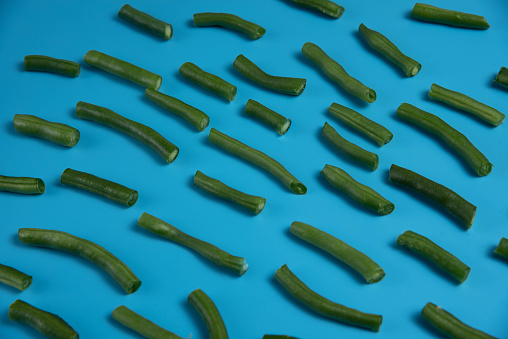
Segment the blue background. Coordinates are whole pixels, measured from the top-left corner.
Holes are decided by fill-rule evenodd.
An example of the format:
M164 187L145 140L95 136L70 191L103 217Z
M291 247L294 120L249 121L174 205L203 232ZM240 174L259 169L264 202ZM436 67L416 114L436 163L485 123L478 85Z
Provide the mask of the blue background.
M410 18L411 1L340 0L346 11L338 21L298 7L286 1L130 1L131 5L173 25L174 37L165 42L124 23L116 15L124 1L1 1L0 6L0 96L0 171L3 175L41 177L46 183L46 193L35 197L0 192L0 262L32 275L34 284L24 292L0 285L0 338L32 338L37 333L8 319L8 305L18 298L61 316L84 338L136 338L135 334L117 324L109 315L118 304L127 306L182 337L205 338L208 332L199 316L186 301L187 295L198 287L208 294L219 308L231 338L261 338L263 334L287 334L302 338L426 338L440 335L419 316L426 302L437 303L466 323L497 337L507 337L508 263L492 253L501 237L508 236L506 122L495 129L468 115L427 99L427 93L433 83L464 93L503 111L508 101L507 91L491 82L502 65L508 66L507 4L504 0L478 1L443 0L433 4L485 16L492 27L485 32L420 22ZM88 261L59 252L22 245L16 235L20 226L60 230L96 242L124 261L144 283L137 292L129 296L105 273ZM83 55L93 48L163 75L161 92L172 95L206 112L211 118L210 126L201 134L184 121L148 102L141 87L83 64ZM276 269L285 264L313 290L340 304L385 317L378 334L321 317L293 300L272 277ZM404 101L435 114L466 135L495 166L489 176L478 178L465 162L440 141L395 117L395 110ZM409 168L456 191L478 207L476 221L468 231L440 208L389 183L388 170L392 163ZM170 165L142 144L111 129L75 117L75 105L80 100L105 107L157 130L180 148L180 156ZM304 221L335 236L371 257L385 269L385 279L371 286L346 266L288 233L292 221ZM143 212L148 212L201 239L248 260L250 268L242 278L215 266L186 248L157 237L135 225ZM211 126L277 159L309 188L307 195L297 196L268 174L212 145L207 138ZM472 267L470 277L461 285L420 258L394 244L398 235L409 229L426 236ZM360 182L369 185L395 204L394 213L380 217L365 210L335 191L319 176L324 164L338 165ZM302 56L300 49L307 40L317 44L351 74L378 93L374 104L363 103L336 86ZM138 204L129 208L59 183L60 175L67 168L88 172L139 190ZM16 113L35 115L76 127L81 131L81 141L71 149L15 133L11 121ZM307 78L307 89L298 98L271 92L249 82L232 68L233 59L241 52L270 74ZM196 169L242 191L267 198L266 208L256 217L193 187L192 180ZM421 73L409 79L366 46L356 31L361 22L391 39L403 52L422 63ZM326 110L332 102L343 104L384 125L394 133L393 141L381 148L333 118ZM194 28L191 15L205 11L234 13L268 29L261 39L254 41L238 33L220 28ZM178 74L178 67L188 60L238 86L237 98L230 103L189 83ZM380 156L379 168L373 173L337 154L319 135L326 120L345 138ZM82 63L82 73L75 79L53 74L23 71L23 56L41 54ZM242 110L250 97L293 120L289 132L283 136L246 116Z

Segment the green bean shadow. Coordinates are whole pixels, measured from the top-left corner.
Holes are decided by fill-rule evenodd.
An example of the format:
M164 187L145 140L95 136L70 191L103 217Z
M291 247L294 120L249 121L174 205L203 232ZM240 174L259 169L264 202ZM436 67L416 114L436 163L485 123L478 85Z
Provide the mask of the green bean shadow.
M208 329L204 321L201 317L199 313L187 301L187 299L182 300L181 304L184 309L191 319L191 321L193 324L192 328L195 329L196 333L191 333L191 338L206 338L209 336ZM188 293L190 294L192 292L192 291Z
M447 336L439 331L421 316L421 311L418 312L415 312L412 317L414 322L419 326L423 328L428 334L428 335L433 337L434 338L439 338L443 339L450 338ZM424 304L422 308L423 310L423 308Z
M220 102L224 103L224 102L228 103L232 103L230 101L217 95L202 87L197 85L186 79L181 75L179 71L175 71L173 74L175 78L179 79L182 83L186 83L187 84L195 90L203 94ZM228 80L223 79L226 81Z
M140 36L144 36L150 38L155 41L162 42L167 42L167 40L163 39L162 38L148 32L126 21L121 18L116 14L114 14L112 19L117 22L121 23L124 26L128 28L133 31L138 32Z
M18 70L21 72L25 72L24 61L22 62L18 62L16 63L17 65Z
M8 134L12 136L17 136L20 134L18 133L17 133L14 127L12 120L7 122L6 122L4 126L5 126L5 132Z
M334 21L339 19L330 16L315 10L309 9L307 9L301 6L299 6L287 0L280 0L278 1L286 3L289 7L292 7L300 11L304 11L308 13L309 15L313 15L322 19L325 18L331 21Z
M378 143L363 133L357 130L351 126L345 123L339 119L335 117L330 113L326 109L327 115L327 117L332 117L333 121L337 122L343 127L349 131L359 136L363 139L379 148L381 148ZM333 148L327 141L326 143L332 148ZM362 166L365 170L367 168L363 166Z
M173 121L179 124L190 132L198 133L200 132L184 119L172 113L158 105L149 100L145 95L141 95L141 100L146 102L150 106L164 115Z

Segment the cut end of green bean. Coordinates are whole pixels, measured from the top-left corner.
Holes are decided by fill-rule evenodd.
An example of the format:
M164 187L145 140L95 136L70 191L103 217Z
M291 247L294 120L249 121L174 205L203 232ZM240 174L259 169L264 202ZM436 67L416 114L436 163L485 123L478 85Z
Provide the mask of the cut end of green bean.
M297 194L302 195L306 194L307 190L306 186L301 183L292 183L290 186L290 188L293 192Z
M139 281L133 281L128 285L125 288L125 290L127 294L131 294L137 291L140 287L142 283L142 282L138 280Z
M491 163L482 163L478 170L478 174L481 176L485 176L491 173L493 166Z
M365 99L368 103L372 103L376 100L377 96L375 91L372 89L367 89Z
M279 135L284 135L289 129L291 125L291 121L292 120L288 119L284 121L284 123L277 128L277 131Z

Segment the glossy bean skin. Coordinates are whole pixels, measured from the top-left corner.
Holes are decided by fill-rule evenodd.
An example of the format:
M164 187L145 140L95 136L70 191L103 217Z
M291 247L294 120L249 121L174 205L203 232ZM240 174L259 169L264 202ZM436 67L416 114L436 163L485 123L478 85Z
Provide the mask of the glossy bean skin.
M411 15L413 18L424 21L458 27L484 30L490 27L485 18L482 16L450 10L445 9L426 4L416 3L413 8Z
M508 259L508 239L503 237L501 239L494 252L495 253L507 259Z
M32 277L12 267L0 264L0 283L2 283L15 288L21 291L23 291L31 285L32 281Z
M16 132L33 137L43 139L67 147L74 147L78 142L80 138L80 132L75 128L61 123L51 122L33 115L21 114L15 114L13 120L13 122Z
M224 98L229 101L233 101L235 97L237 92L237 88L233 85L219 77L211 73L205 71L200 68L196 65L190 62L186 62L180 66L179 72L184 78L197 85L219 96Z
M169 40L173 34L173 30L170 24L155 18L147 13L140 11L127 4L123 5L118 13L118 17L135 26L151 34L159 37L165 40Z
M6 176L0 175L0 191L3 191L17 193L30 195L35 194L43 194L45 191L45 184L43 180L39 178L25 177L18 177Z
M26 71L37 71L55 73L63 75L70 77L77 77L80 73L80 64L75 62L70 61L61 59L57 59L52 57L40 55L28 55L24 57L24 67Z
M221 26L233 30L240 32L255 40L261 38L267 30L257 24L248 21L238 16L232 14L226 13L220 13L204 12L202 13L197 13L193 15L193 21L195 26L200 27L217 26Z
M326 0L287 0L296 5L316 11L317 11L335 19L337 19L341 17L345 10L343 7L332 1Z
M289 129L291 125L291 120L270 109L267 107L252 99L249 99L246 104L245 109L245 113L250 116L256 119L261 121L276 130L279 135L284 135Z
M209 296L204 293L201 289L197 289L190 293L187 299L188 303L198 312L205 323L208 329L209 337L211 339L227 339L229 338L226 327L218 309Z

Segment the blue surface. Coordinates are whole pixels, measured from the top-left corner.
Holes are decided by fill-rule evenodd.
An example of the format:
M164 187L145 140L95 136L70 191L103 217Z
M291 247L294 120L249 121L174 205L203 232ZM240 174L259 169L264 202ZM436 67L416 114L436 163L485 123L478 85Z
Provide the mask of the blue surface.
M33 285L24 292L0 285L0 338L37 338L35 331L8 320L8 305L18 298L61 316L85 338L136 338L135 334L117 324L109 315L118 304L127 306L182 337L207 338L207 330L196 312L186 302L187 295L198 287L210 296L220 310L231 338L261 338L264 333L292 335L301 338L426 338L440 335L418 315L427 302L437 303L470 325L498 337L508 337L506 322L508 262L496 257L492 252L502 236L508 236L506 122L495 129L461 112L429 100L426 96L432 82L464 93L503 111L508 101L508 91L491 83L500 67L507 64L508 47L507 1L438 1L435 5L484 15L492 27L484 32L414 21L409 14L413 4L400 0L386 2L341 0L345 13L338 21L297 7L286 1L259 0L250 2L216 1L130 1L131 5L172 24L175 34L169 42L152 37L116 18L123 1L42 1L0 2L0 91L1 95L0 172L4 175L41 177L46 183L46 193L35 197L0 192L0 262L33 275ZM95 242L122 259L144 283L137 292L129 296L105 273L85 260L55 251L22 245L15 234L20 226L61 230ZM140 87L83 64L82 57L91 48L109 54L164 76L160 91L176 97L208 113L211 125L202 133L146 100ZM284 263L312 289L335 302L385 317L378 334L321 317L293 300L273 278L274 271ZM396 108L404 101L435 114L466 135L495 166L490 176L480 178L440 141L395 117ZM479 208L472 228L466 231L458 222L432 204L389 183L388 170L392 163L409 168L454 190ZM180 154L173 164L167 164L147 147L111 129L76 117L74 107L81 100L105 107L156 129L180 148ZM289 234L289 226L294 220L305 222L332 234L370 256L385 269L385 279L370 286L345 265ZM217 267L190 250L153 235L135 225L143 212L151 213L190 234L246 259L251 267L242 278ZM309 188L307 195L297 196L268 174L212 145L207 138L211 126L276 158ZM394 244L398 235L409 229L428 237L472 267L468 281L459 285L436 268ZM369 185L395 204L394 213L380 217L363 209L332 189L318 174L325 164L340 166L360 182ZM304 58L299 49L307 40L317 44L353 76L376 90L378 99L371 105L347 95ZM60 174L68 167L112 180L138 190L140 199L131 209L59 183ZM11 120L16 113L31 114L74 126L81 131L81 140L72 150L15 133ZM232 68L233 59L241 52L270 74L307 78L307 88L298 98L271 92L249 82ZM192 177L197 169L240 190L268 198L266 207L257 217L193 188ZM391 39L401 50L424 65L420 74L408 79L367 47L356 31L361 22ZM326 110L333 101L343 104L386 126L395 136L389 144L380 148L334 119ZM233 13L266 27L266 35L255 41L224 28L193 28L192 13L206 11ZM380 155L379 169L373 173L345 159L327 145L320 135L325 120L349 140ZM178 74L178 67L188 60L238 86L237 98L231 104L189 83ZM53 74L23 71L23 56L37 53L82 63L82 73L75 79ZM247 117L242 110L250 97L293 120L289 132L281 137L267 127Z

